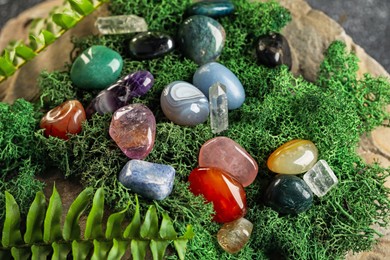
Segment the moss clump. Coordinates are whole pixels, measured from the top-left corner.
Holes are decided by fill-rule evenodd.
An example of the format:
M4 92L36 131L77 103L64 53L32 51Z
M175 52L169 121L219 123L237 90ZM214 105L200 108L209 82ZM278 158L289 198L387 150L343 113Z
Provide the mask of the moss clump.
M256 181L246 189L249 211L246 217L255 224L250 243L236 255L228 255L218 246L215 236L220 226L210 221L211 205L204 205L202 199L191 194L187 187L187 176L196 165L199 148L207 140L213 137L208 123L192 127L184 127L173 124L164 117L159 104L159 97L164 86L175 80L190 81L197 67L193 62L185 58L177 51L162 58L146 61L135 61L128 58L126 52L126 36L89 37L76 42L76 46L82 50L94 44L103 44L120 52L125 59L124 74L141 69L149 70L155 77L155 85L147 95L134 101L144 103L154 112L157 122L157 132L155 146L147 161L172 165L178 171L173 193L165 200L155 203L160 210L167 210L180 230L191 222L197 235L189 244L188 259L266 259L275 255L290 259L327 259L342 258L348 250L359 251L368 249L373 245L376 232L370 227L374 222L384 226L388 223L389 205L389 191L382 186L389 173L377 166L366 166L355 152L360 136L366 131L371 130L389 116L383 109L390 101L390 84L386 79L367 76L360 80L356 78L357 60L354 55L346 53L344 43L334 42L329 48L321 68L317 82L311 84L300 77L296 78L284 67L270 69L257 65L252 53L252 40L254 36L271 31L278 31L291 19L288 11L274 2L264 3L250 3L246 1L235 1L237 9L233 16L219 19L226 31L227 42L219 61L233 71L244 85L247 98L242 107L229 114L229 130L222 134L240 143L256 160L260 168ZM297 216L281 216L263 204L263 191L274 175L268 171L265 163L270 153L283 143L296 138L311 139L319 149L319 157L326 160L333 169L340 180L339 185L323 198L315 198L313 208ZM117 175L127 160L107 134L111 115L97 116L85 123L83 132L66 142L53 138L39 137L42 147L46 147L52 163L59 166L66 176L77 176L85 186L106 188L106 201L114 208L123 208L134 195L117 182ZM188 1L135 1L113 0L110 7L114 14L133 13L144 17L152 29L174 34ZM59 73L44 74L42 82L44 98L53 106L69 98L68 92L86 105L94 94L73 89L67 72ZM54 90L61 87L61 93ZM178 258L173 254L169 259Z

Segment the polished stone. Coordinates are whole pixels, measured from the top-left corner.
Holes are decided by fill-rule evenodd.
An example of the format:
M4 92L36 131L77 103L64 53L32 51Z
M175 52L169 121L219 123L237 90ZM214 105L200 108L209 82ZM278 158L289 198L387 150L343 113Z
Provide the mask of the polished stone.
M144 18L134 15L117 15L119 16L98 17L95 24L100 34L128 34L138 32L143 32L148 30L148 26Z
M130 160L123 168L120 173L118 178L121 183L132 191L140 195L145 198L155 200L162 200L169 196L172 191L174 182L175 174L175 170L172 166L148 162L140 160Z
M276 173L283 174L298 174L303 173L309 170L317 162L318 154L318 150L316 146L312 142L308 140L294 139L284 144L275 150L269 157L267 161L267 165L270 170Z
M166 117L170 120L176 124L188 126L194 126L200 124L204 122L208 119L209 113L209 106L208 101L205 95L197 88L191 84L183 81L175 81L166 86L163 91L161 95L160 101L161 107Z
M88 119L94 113L104 114L107 113L112 113L123 106L128 105L133 98L145 95L148 91L154 84L154 78L152 74L148 71L137 71L122 78L105 90L103 90L93 99L89 105L86 110L87 115Z
M192 171L189 176L189 187L192 193L196 195L202 195L207 202L212 202L215 210L214 220L217 222L224 223L233 221L244 216L247 212L246 197L245 191L242 185L227 173L221 169L212 167L199 167Z
M271 33L271 34L258 37L256 44L256 53L258 62L263 65L270 67L275 67L281 65L286 65L290 70L292 66L292 60L291 53L288 41L283 35L276 33Z
M130 40L129 47L129 52L131 56L135 58L140 60L157 58L162 56L172 51L175 47L173 39L170 36L160 32L144 32L136 35Z
M221 227L217 234L217 239L220 246L227 252L233 254L239 252L245 245L249 241L253 228L253 224L248 220L244 218L241 218L234 221L226 223Z
M179 27L178 36L178 43L183 54L195 62L200 65L216 60L221 55L225 42L225 31L221 24L212 18L201 15L195 15L189 17L183 21L182 25Z
M298 214L303 212L309 209L312 205L313 200L313 196L312 192L307 184L300 178L296 176L292 175L279 175L275 177L275 178L267 188L265 194L265 200L266 204L276 211L282 214Z
M219 133L228 129L228 102L226 92L226 87L218 82L214 84L209 88L209 96L210 118L210 123L211 129L213 134Z
M125 106L119 109L113 114L109 130L109 134L126 156L132 159L144 159L151 151L154 145L156 129L156 123L155 118L152 112L149 108L142 104L137 103Z
M325 160L319 160L308 172L304 174L303 178L306 183L310 188L315 195L319 197L322 197L328 193L333 187L337 185L338 181L336 176L333 171Z
M231 110L239 108L245 100L245 92L243 87L240 81L235 74L226 67L219 63L215 62L211 62L199 67L196 71L193 76L193 84L202 91L205 95L209 95L209 88L214 84L218 82L226 87L226 91L228 102L228 109Z
M87 49L79 56L75 60L72 65L70 72L70 77L74 85L83 89L104 89L116 82L122 70L123 64L123 60L119 53L105 46L96 45Z
M209 140L203 144L199 152L198 163L200 167L216 167L221 169L228 173L238 181L245 187L249 186L256 178L258 171L258 165L254 158L239 144L228 137L220 136Z
M205 1L197 2L191 5L187 8L185 12L186 16L197 15L203 15L211 17L220 17L228 15L232 13L233 13L235 8L233 3L231 1L221 0L215 0L211 1Z
M85 111L82 105L79 101L75 100L71 100L63 103L49 111L43 117L40 122L40 128L44 129L45 136L51 136L60 138L65 140L69 139L68 134L79 134L82 130L82 123L86 120L86 116Z

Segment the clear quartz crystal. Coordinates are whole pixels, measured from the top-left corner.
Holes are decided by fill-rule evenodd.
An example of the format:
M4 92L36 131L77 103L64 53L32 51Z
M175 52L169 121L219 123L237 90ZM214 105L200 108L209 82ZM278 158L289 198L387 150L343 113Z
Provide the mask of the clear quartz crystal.
M116 16L100 17L96 20L95 25L101 34L124 34L138 32L144 32L148 30L148 26L144 18L134 15L119 15L121 16Z
M209 88L209 94L210 116L211 128L213 133L220 133L228 128L228 102L226 92L226 87L218 82L214 84Z
M332 188L339 182L333 171L329 166L325 160L319 160L308 172L304 174L303 178L307 185L309 186L313 193L319 197L323 196Z

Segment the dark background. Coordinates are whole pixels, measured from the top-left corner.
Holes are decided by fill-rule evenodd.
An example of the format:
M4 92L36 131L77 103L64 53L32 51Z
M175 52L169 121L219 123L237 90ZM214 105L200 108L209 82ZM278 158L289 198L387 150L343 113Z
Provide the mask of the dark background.
M390 71L390 0L306 0L314 8L324 12L338 22L354 40L358 44L364 48L368 54L369 54L385 67L388 72ZM0 28L3 27L7 20L18 15L22 11L44 0L0 0Z

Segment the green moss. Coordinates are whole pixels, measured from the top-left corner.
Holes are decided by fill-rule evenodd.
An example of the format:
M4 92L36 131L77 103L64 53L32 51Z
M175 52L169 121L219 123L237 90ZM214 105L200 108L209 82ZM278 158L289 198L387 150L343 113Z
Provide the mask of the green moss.
M147 95L133 101L145 103L155 114L157 121L157 131L154 149L145 160L172 165L177 171L173 193L165 200L154 203L160 208L168 211L178 229L184 229L186 224L192 223L197 236L189 243L188 259L260 259L281 256L290 259L327 259L342 258L348 250L356 251L367 250L372 246L377 235L370 227L374 222L385 226L389 220L389 190L384 188L383 184L388 172L376 165L372 166L365 165L355 152L361 134L371 130L389 116L383 109L390 101L390 83L385 78L374 78L368 75L359 80L356 76L357 60L355 56L346 52L344 43L336 42L329 46L316 83L310 83L300 77L295 77L284 67L270 69L257 65L253 55L252 40L255 36L271 31L279 31L291 18L289 12L274 2L264 3L250 3L246 1L235 1L237 9L232 17L219 19L226 31L227 42L219 61L233 71L244 85L247 98L242 107L229 113L229 130L222 133L241 144L257 161L260 169L256 181L246 188L249 211L246 217L255 224L250 243L236 255L228 255L217 245L216 234L220 226L210 221L211 205L204 206L201 198L193 196L187 189L187 176L196 165L199 148L207 140L214 137L207 123L193 127L184 127L173 124L164 117L159 104L160 95L165 85L176 80L190 81L197 67L195 63L185 58L177 51L162 58L146 61L134 61L126 56L126 36L90 37L76 41L76 46L82 50L94 44L103 44L120 52L124 58L124 75L139 69L148 69L155 77L155 85ZM282 144L294 138L311 139L319 149L319 157L329 163L340 180L339 185L323 198L315 198L313 208L297 216L281 216L263 204L263 192L273 176L268 170L265 163L270 153ZM117 182L117 174L128 159L122 153L108 135L110 115L101 116L97 115L84 124L83 132L67 141L37 135L41 145L47 149L51 163L59 166L66 176L78 176L84 186L105 187L107 202L115 209L124 207L134 195ZM113 0L110 7L114 14L132 13L145 17L152 30L160 30L173 34L182 20L182 14L189 1L135 1ZM86 106L94 94L73 89L67 72L44 74L41 82L47 107L71 98L79 98ZM168 259L176 259L175 255Z

